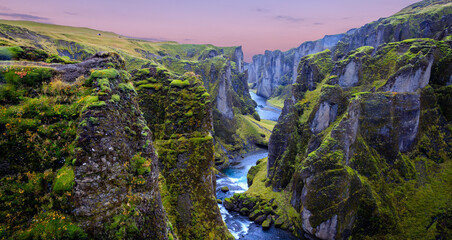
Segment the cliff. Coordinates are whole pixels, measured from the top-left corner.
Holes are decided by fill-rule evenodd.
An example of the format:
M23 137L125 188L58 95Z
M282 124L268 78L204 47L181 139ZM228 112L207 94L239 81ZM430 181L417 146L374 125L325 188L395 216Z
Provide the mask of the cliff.
M239 212L267 229L272 225L291 231L300 238L319 239L331 239L368 238L372 239L447 238L450 209L451 165L452 149L450 128L452 124L450 114L451 76L452 42L427 39L412 39L399 42L384 44L376 49L369 46L359 48L349 53L342 60L334 61L329 50L301 58L297 80L293 87L292 97L286 100L283 110L270 138L268 159L261 160L248 173L249 190L225 200L224 204L227 209Z
M302 43L298 48L292 49L286 52L276 51L266 51L264 55L254 55L252 61L248 66L248 83L256 83L257 94L267 98L271 97L278 87L279 86L285 86L290 85L295 82L296 77L296 73L300 59L304 56L322 51L333 47L346 35L342 34L336 35L326 36L322 39L315 41Z
M343 34L331 36L326 36L322 39L312 42L306 42L302 44L297 48L285 52L275 51L266 51L264 55L255 55L248 71L250 83L256 83L257 94L269 98L277 91L279 86L286 86L294 83L297 76L298 65L302 57L311 54L320 52L326 49L330 49L333 53L335 59L339 59L353 50L363 46L368 46L377 47L383 43L396 42L412 38L431 38L437 40L441 40L446 38L451 35L452 16L451 18L452 7L450 1L423 1L412 5L402 10L398 13L388 18L383 18L371 23L365 25L357 29L353 29Z
M150 68L134 72L133 80L140 99L140 107L143 111L143 116L149 124L151 131L155 133L153 137L157 145L157 151L160 158L161 183L164 205L178 237L182 239L227 239L231 237L222 219L216 203L215 190L214 157L214 143L212 135L212 104L210 97L202 83L194 73L186 73L182 79L171 79L169 73L162 69Z
M248 87L246 73L244 70L243 57L243 53L241 47L232 48L212 49L201 54L196 61L181 59L168 55L159 60L165 67L174 72L179 73L191 71L199 75L212 99L213 125L213 135L215 144L216 162L217 167L221 168L228 165L229 160L256 148L255 144L265 144L263 139L252 135L244 136L239 133L244 131L241 122L244 115L256 115L254 102L251 98Z
M296 80L290 87L292 92L285 102L283 110L270 138L268 159L261 160L248 173L249 190L225 200L224 204L227 209L238 212L266 228L272 225L291 231L300 238L317 239L376 239L447 238L450 231L450 206L451 170L452 145L450 128L452 124L450 112L452 44L450 36L450 1L424 1L409 7L392 17L369 24L364 28L348 32L334 48L302 57L298 66ZM393 32L405 22L411 36L423 37L403 40L409 36Z
M138 106L137 96L133 87L129 81L129 75L124 69L124 61L117 54L105 53L98 53L84 63L43 67L44 63L37 62L32 66L2 66L2 81L0 92L2 106L1 113L1 141L0 146L2 154L0 161L2 166L1 205L1 236L5 238L55 238L74 239L97 238L101 239L122 238L142 239L147 238L167 239L172 233L161 201L158 180L158 161L149 130ZM85 73L64 82L63 76L68 76L67 68Z
M293 89L293 98L286 101L286 106L270 139L267 177L271 180L267 183L276 191L286 190L292 194L290 202L299 214L298 231L322 239L347 239L350 235L354 238L392 236L406 237L427 236L429 230L440 236L440 230L429 229L429 220L438 214L445 214L450 197L437 186L450 186L450 177L446 176L450 168L451 150L448 111L450 106L444 103L444 93L450 91L448 84L452 72L448 68L451 57L451 42L439 42L432 40L409 40L382 45L377 50L366 46L353 51L342 60L335 62L329 56L328 51L306 57L301 60L298 77ZM414 217L413 206L422 211L426 215ZM435 197L421 196L432 187ZM412 231L405 228L413 221L419 221ZM408 196L403 202L397 196ZM428 205L435 200L437 205Z

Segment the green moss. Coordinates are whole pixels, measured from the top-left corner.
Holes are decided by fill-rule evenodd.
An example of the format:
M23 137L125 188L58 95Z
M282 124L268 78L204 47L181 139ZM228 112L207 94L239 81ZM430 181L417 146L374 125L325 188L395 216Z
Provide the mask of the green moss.
M193 112L194 111L190 110L184 114L186 117L192 117L193 116Z
M150 82L147 80L140 80L142 81L135 82L136 87L137 86L145 84L148 84Z
M151 172L151 167L152 160L141 157L141 153L137 153L130 161L134 172L135 170L138 175L143 175L147 174Z
M147 68L142 69L138 70L138 74L143 75L149 75L150 74L150 70Z
M83 229L71 222L68 217L59 212L51 211L44 211L44 212L35 217L32 222L28 229L24 229L17 234L16 238L19 239L72 239L74 240L79 239L88 239L87 234L83 230Z
M122 83L118 84L118 88L124 92L127 92L128 91L136 93L136 91L132 83L130 82L126 83Z
M91 73L91 77L94 78L99 78L114 79L119 76L119 72L115 69L113 68L109 68L111 69L97 70L96 70Z
M111 101L114 102L120 102L121 98L118 94L113 94L111 98Z
M146 84L140 85L137 87L137 91L138 90L145 88L149 89L151 88L157 91L161 89L163 85L160 83L149 83L151 84Z
M95 102L89 105L88 107L91 108L97 108L102 107L106 105L105 101L97 101L99 102Z
M89 120L92 124L98 124L99 123L99 119L94 117L90 117Z
M187 80L181 81L183 80L172 80L170 84L170 86L175 86L179 88L183 88L190 85L190 82Z
M269 228L271 224L271 219L266 219L262 224L262 226L265 230L265 228Z
M139 231L137 224L135 220L135 216L138 212L134 206L130 206L130 204L122 204L123 211L121 213L113 217L113 222L107 226L107 230L109 231L109 235L116 239L120 240L125 239L132 239L136 237L136 235Z
M97 96L88 96L84 98L80 101L83 101L84 105L83 109L82 107L82 112L88 109L88 108L92 108L101 107L107 104L103 101L99 101L99 97Z
M109 92L111 91L110 84L108 78L101 78L97 80L99 86L101 90L101 91L105 92Z
M87 121L85 118L84 120L80 122L79 126L82 127L86 127L87 125Z
M53 191L59 194L72 191L73 186L75 183L75 178L74 171L72 167L65 165L67 166L62 167L57 173L57 174L54 185L53 186Z

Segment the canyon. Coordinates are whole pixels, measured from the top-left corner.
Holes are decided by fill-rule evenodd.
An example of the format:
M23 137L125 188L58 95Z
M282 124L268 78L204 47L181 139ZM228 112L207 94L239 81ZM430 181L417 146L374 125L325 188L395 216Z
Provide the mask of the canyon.
M96 30L30 22L0 20L0 239L258 239L262 238L315 239L447 239L451 234L452 79L452 2L448 0L424 0L403 9L398 13L344 33L305 43L288 51L267 51L246 64L241 46L228 47L144 41Z

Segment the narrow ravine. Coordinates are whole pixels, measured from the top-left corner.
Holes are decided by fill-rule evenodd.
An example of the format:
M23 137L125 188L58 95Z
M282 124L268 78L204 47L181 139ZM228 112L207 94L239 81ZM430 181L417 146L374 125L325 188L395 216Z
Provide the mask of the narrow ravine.
M263 158L268 157L268 151L263 149L261 150L247 154L232 161L230 167L223 170L221 175L217 176L217 198L223 200L226 198L233 196L234 193L240 193L244 192L248 189L247 182L247 174L250 168L255 165L258 160ZM298 239L288 232L274 227L274 226L267 230L263 230L261 226L256 224L252 221L236 212L230 212L224 208L223 204L219 204L222 217L229 229L236 239ZM280 109L267 105L266 99L250 92L252 98L258 105L256 109L262 119L277 121L278 118L281 113ZM229 188L229 192L222 192L221 188L225 186Z

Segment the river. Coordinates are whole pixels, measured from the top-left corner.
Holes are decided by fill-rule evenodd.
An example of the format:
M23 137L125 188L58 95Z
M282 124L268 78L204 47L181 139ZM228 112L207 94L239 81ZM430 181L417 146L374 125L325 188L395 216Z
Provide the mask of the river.
M263 149L262 150L247 154L243 158L241 157L232 161L229 168L223 170L221 175L217 175L217 189L216 187L217 198L222 199L230 197L235 193L240 193L244 192L248 189L247 182L247 174L250 168L255 165L258 160L263 158L268 157L268 151ZM220 211L223 218L230 231L236 239L244 240L271 239L298 239L288 232L277 228L273 226L267 230L263 230L261 226L256 224L248 219L248 217L242 216L238 213L226 210L221 203L219 205ZM262 119L277 121L281 111L280 109L267 105L266 99L250 92L252 99L257 102L258 105L256 109ZM230 190L225 193L221 191L222 186L227 186Z
M255 108L261 119L271 120L273 121L277 121L281 112L281 110L277 108L267 104L267 99L256 94L252 92L250 92L252 99L256 102L258 106Z

